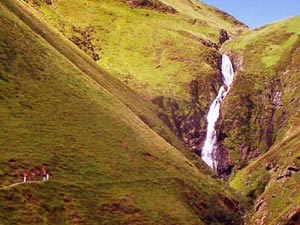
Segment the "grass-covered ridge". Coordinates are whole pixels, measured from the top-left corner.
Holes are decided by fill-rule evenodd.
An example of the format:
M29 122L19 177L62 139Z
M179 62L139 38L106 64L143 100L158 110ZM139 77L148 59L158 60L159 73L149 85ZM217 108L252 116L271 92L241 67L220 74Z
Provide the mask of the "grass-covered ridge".
M250 159L266 152L273 143L277 140L281 140L288 126L285 120L288 115L284 115L287 105L287 76L285 75L289 70L288 68L294 55L295 50L299 47L299 30L297 26L300 20L300 17L294 17L247 32L235 39L226 43L222 50L232 55L237 70L234 83L233 88L223 106L223 128L227 136L224 141L225 145L229 148L232 162L240 167L246 166Z
M98 50L100 57L99 64L129 86L148 98L152 98L162 95L168 97L172 96L181 99L188 99L188 83L197 78L201 79L206 87L210 87L209 83L218 71L216 57L211 57L217 54L216 50L203 45L203 39L218 43L220 29L225 29L232 34L245 30L244 26L228 16L224 17L223 13L202 3L195 1L176 1L172 0L161 1L177 10L176 14L166 13L147 8L133 7L126 1L88 1L76 0L71 2L63 1L54 1L52 6L39 1L34 5L45 19L69 39L75 36L81 37L73 28L84 30L92 27L92 43ZM209 98L211 90L207 89L203 97Z
M160 117L171 130L181 138L189 148L199 152L203 134L200 131L205 129L205 114L218 89L222 82L219 67L220 54L218 50L220 39L224 38L221 34L226 34L225 30L232 36L247 30L246 26L240 23L230 16L199 1L155 0L141 1L137 0L89 1L76 0L71 2L66 0L54 1L50 5L41 0L24 0L29 8L35 9L37 17L44 19L63 35L72 41L92 58L96 59L98 64L116 78L141 95L148 101L152 101L159 106L161 110ZM191 137L189 131L193 129L198 131ZM169 7L173 10L163 10Z
M224 140L232 152L231 154L236 156L235 160L240 160L244 167L249 161L249 156L256 157L261 155L233 177L230 185L250 198L253 203L253 211L249 213L248 224L298 224L300 198L298 194L299 172L299 124L299 106L300 102L299 87L300 34L298 27L300 17L294 17L289 19L271 24L243 35L238 39L226 45L226 50L230 49L244 61L243 68L237 75L233 90L224 108L225 114L224 125L231 136ZM239 127L231 127L231 132L228 125L232 123L232 117L236 121L240 121ZM244 140L246 144L241 147L239 140ZM235 104L235 113L230 107Z
M151 105L103 71L86 56L41 20L20 1L5 0L0 3L0 29L1 33L0 38L0 144L1 148L0 167L0 181L2 186L19 181L23 172L45 163L51 174L50 181L43 184L27 184L0 191L0 224L199 224L206 224L210 222L225 224L239 224L241 219L238 211L240 206L234 193L221 182L208 177L196 167L197 161L187 154L176 139L157 117ZM163 139L160 134L170 141L177 149ZM146 121L148 126L140 118Z

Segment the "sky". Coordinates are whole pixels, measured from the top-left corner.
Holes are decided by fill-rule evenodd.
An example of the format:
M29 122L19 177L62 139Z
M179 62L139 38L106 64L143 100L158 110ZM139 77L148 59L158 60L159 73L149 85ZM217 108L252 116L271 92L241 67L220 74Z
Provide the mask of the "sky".
M256 28L272 22L280 20L289 17L300 15L300 0L200 0L219 9L228 13L247 25L251 28ZM300 30L300 23L299 28Z

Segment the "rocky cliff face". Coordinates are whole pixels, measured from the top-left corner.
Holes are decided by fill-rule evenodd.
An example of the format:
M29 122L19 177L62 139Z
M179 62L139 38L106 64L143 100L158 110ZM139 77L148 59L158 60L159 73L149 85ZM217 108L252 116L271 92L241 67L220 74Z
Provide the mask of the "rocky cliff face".
M299 223L299 204L300 200L298 195L299 171L300 160L299 153L299 105L300 101L299 90L299 67L300 51L299 45L300 41L298 31L296 27L299 22L300 18L296 17L254 30L249 36L245 35L225 45L232 48L238 55L243 56L244 62L242 70L238 71L232 92L224 106L221 130L226 136L222 143L228 148L229 162L236 166L233 168L237 171L231 182L231 186L238 190L247 197L253 205L253 211L249 216L247 224L278 224L282 225Z
M221 29L220 32L219 42L218 40L219 44L220 45L221 45L225 42L230 39L229 35L225 29Z
M201 152L206 136L206 129L207 125L206 118L210 104L216 95L218 90L223 83L221 72L221 55L215 52L215 53L211 59L215 61L214 65L218 73L211 76L210 89L206 89L201 85L201 81L197 79L191 81L188 87L189 97L189 101L182 102L177 100L176 98L165 98L161 96L155 98L151 101L161 107L167 114L161 115L161 119L168 125L190 150L194 152L201 157ZM225 179L230 175L233 165L230 164L228 158L228 151L225 145L222 143L226 135L221 129L221 123L219 123L217 131L219 132L218 137L218 147L217 156L219 165L217 171L220 176ZM200 39L200 42L209 48L213 48L217 51L221 45L231 38L225 29L221 29L219 35L219 40L218 44L212 42L208 40ZM229 56L232 57L235 66L235 70L242 70L243 58L229 51ZM212 93L211 97L203 102L201 102L200 98L210 93Z
M275 140L276 136L274 132L274 127L277 123L276 118L276 113L277 109L281 104L281 83L279 78L269 78L264 81L265 88L264 92L255 90L253 83L240 79L243 74L243 57L231 51L225 53L230 56L235 70L236 76L234 84L227 100L225 100L224 106L218 123L217 134L218 149L216 153L218 164L217 172L222 178L227 179L233 169L237 170L242 168L246 165L253 159L265 152L271 147ZM239 86L244 87L250 92L246 93L241 90L237 90ZM254 136L256 141L252 141Z
M205 138L206 132L206 122L205 117L207 110L199 101L199 81L195 80L191 82L189 87L190 91L190 101L180 102L175 99L169 98L165 98L162 96L153 99L152 102L158 105L164 110L165 114L162 114L160 117L169 128L177 135L190 150L201 156L201 151L203 143Z
M100 65L113 74L120 80L140 94L147 100L151 100L160 107L159 116L165 123L183 142L188 148L200 155L206 132L206 114L211 103L215 97L222 82L220 70L220 57L219 48L230 36L245 29L244 25L236 22L236 20L227 14L199 2L183 1L179 4L173 1L147 0L128 0L104 1L105 5L94 1L84 1L68 5L68 1L63 0L49 4L39 0L31 0L36 8L46 20ZM78 18L75 12L78 8L83 9L86 20L78 22ZM102 20L94 19L95 12ZM202 19L205 14L207 19ZM57 18L58 22L52 18Z

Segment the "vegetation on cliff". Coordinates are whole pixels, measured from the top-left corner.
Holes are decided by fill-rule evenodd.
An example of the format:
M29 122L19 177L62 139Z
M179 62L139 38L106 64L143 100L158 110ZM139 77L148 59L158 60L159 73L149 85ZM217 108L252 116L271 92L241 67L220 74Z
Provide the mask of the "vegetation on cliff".
M229 37L246 30L246 26L227 14L198 1L152 0L138 1L140 0L90 1L75 0L71 3L67 0L53 1L52 5L40 0L26 1L37 10L38 15L44 19L93 58L99 57L98 64L108 72L147 99L152 101L159 106L162 112L159 117L192 149L199 153L205 127L205 114L219 87L222 83L219 68L220 54L217 47Z
M299 184L300 160L299 144L300 126L299 114L300 94L299 72L300 50L299 16L251 30L227 14L196 0L107 0L99 1L77 0L3 0L0 4L0 148L0 188L21 180L23 172L35 172L43 163L50 169L51 179L46 183L31 183L0 190L0 224L100 224L145 224L241 224L245 206L244 197L254 207L246 213L246 224L298 224L300 216L298 188ZM233 85L222 107L221 118L218 123L219 165L226 176L231 174L230 184L237 192L228 187L224 182L214 179L214 173L193 153L187 147L200 154L205 135L205 115L210 104L222 82L219 67L221 53L226 53L233 61L236 71ZM231 36L231 40L223 44Z
M290 19L271 24L243 34L232 41L226 43L222 50L232 56L237 71L235 77L235 81L231 92L229 93L230 97L226 99L222 109L223 118L221 130L226 136L223 142L230 150L230 158L232 162L237 168L241 168L248 164L250 160L267 151L277 140L281 140L288 128L288 118L286 109L291 94L287 95L288 88L286 86L290 63L299 45L299 33L298 26L300 19L298 16Z
M223 130L226 135L224 143L229 149L231 163L238 168L246 167L234 176L231 182L231 186L250 198L253 203L253 210L249 215L249 224L299 224L299 204L300 200L298 192L300 167L299 166L299 111L299 71L300 49L299 17L294 17L248 32L231 42L227 43L224 49L229 50L237 58L242 58L243 63L237 75L233 89L223 108Z
M5 0L0 3L0 54L0 118L1 122L0 133L1 156L0 161L0 183L1 187L20 181L23 172L30 172L44 163L50 171L50 181L39 184L26 184L0 190L0 224L173 224L241 224L240 210L242 206L234 192L222 182L211 178L209 169L183 147L176 138L157 116L160 110L151 103L146 101L98 67L89 57L38 17L38 14L21 1L15 0Z

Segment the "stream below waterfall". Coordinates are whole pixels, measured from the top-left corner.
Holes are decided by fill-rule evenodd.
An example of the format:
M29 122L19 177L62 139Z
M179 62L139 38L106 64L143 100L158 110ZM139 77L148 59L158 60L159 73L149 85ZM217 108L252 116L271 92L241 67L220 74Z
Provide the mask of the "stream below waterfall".
M217 139L215 126L220 114L220 107L230 89L231 84L234 76L234 72L232 64L230 58L226 55L222 55L222 63L221 70L223 82L224 83L220 88L217 96L214 100L210 106L207 116L207 128L206 137L202 151L202 158L208 166L215 170L217 169L217 162L215 158L215 154Z

